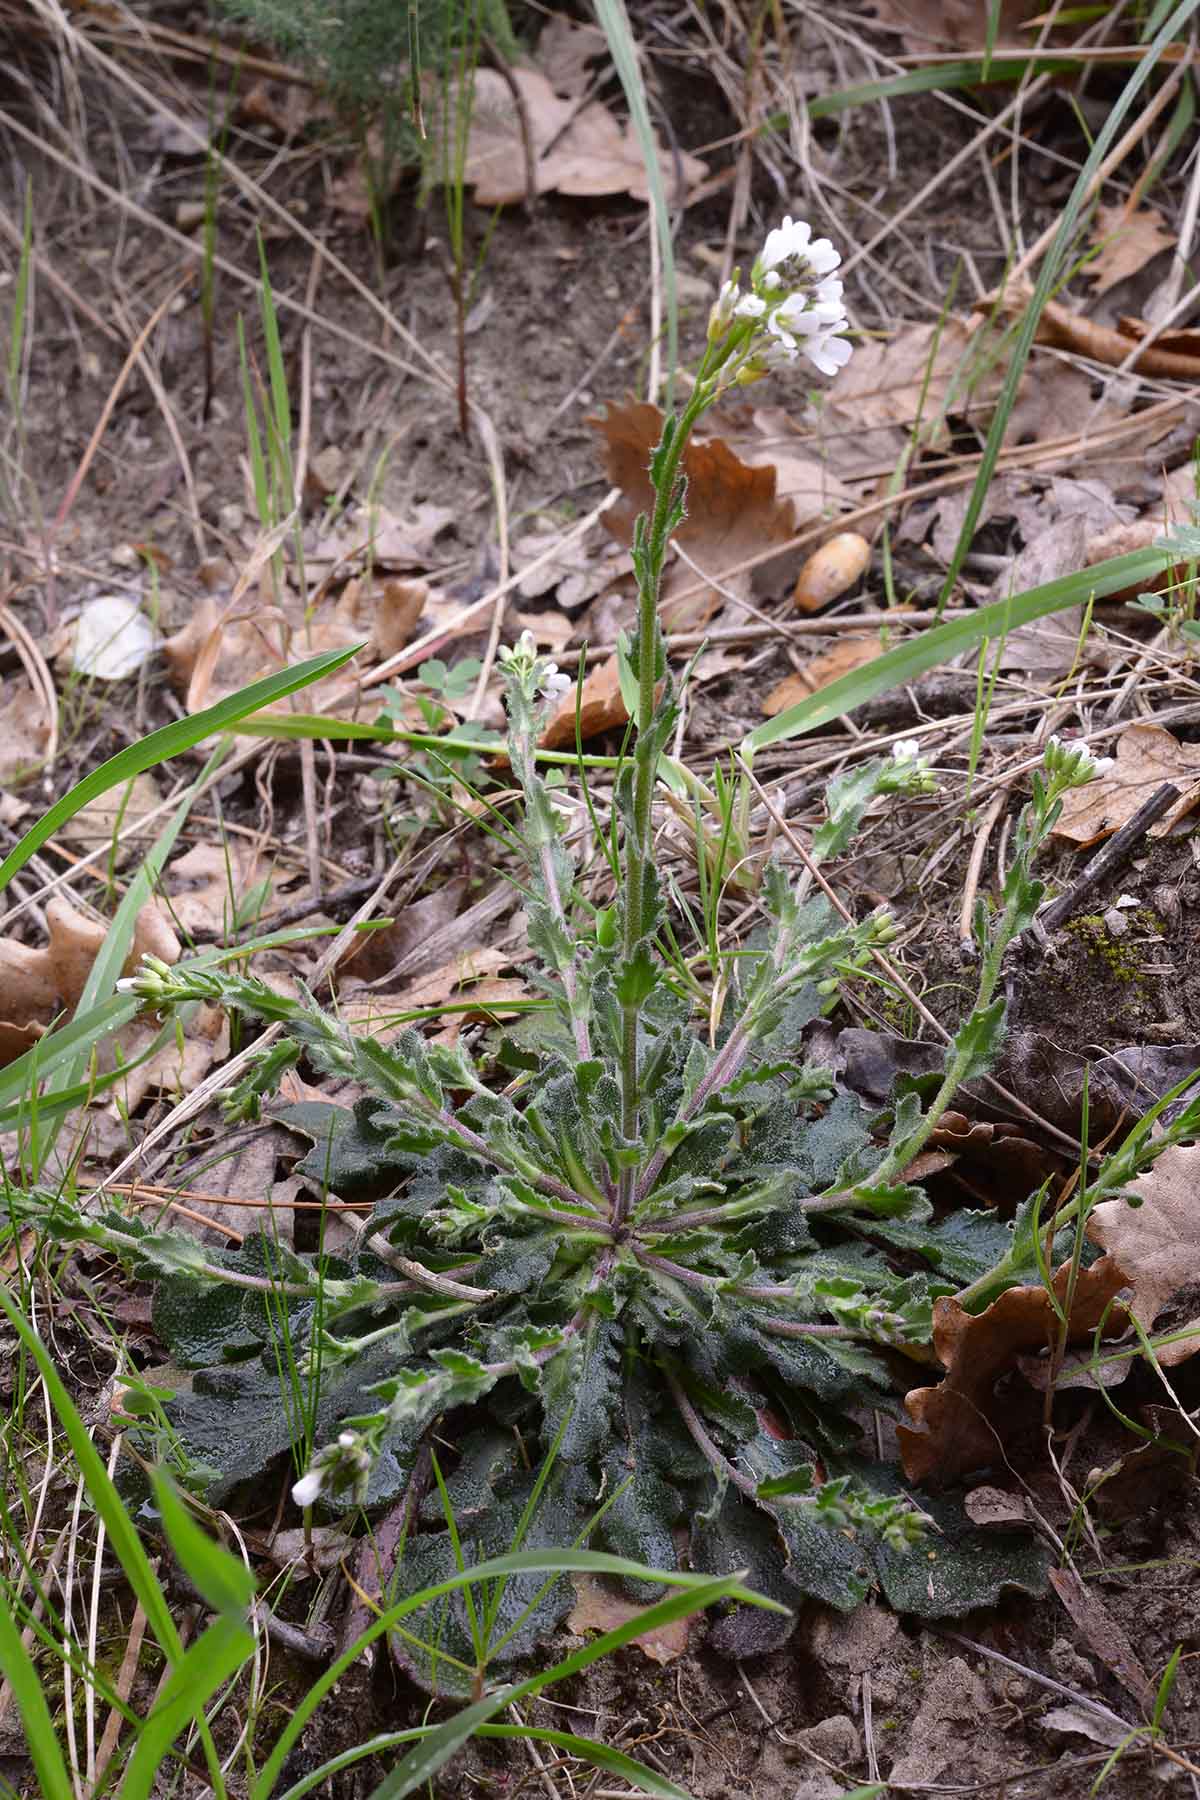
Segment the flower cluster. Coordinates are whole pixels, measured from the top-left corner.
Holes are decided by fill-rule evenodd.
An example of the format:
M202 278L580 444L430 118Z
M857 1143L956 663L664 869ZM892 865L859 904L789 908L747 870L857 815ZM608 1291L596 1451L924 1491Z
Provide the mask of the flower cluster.
M810 225L786 216L781 226L769 232L762 251L751 269L749 291L742 293L737 274L723 286L710 318L709 340L715 343L726 337L743 352L726 378L745 383L805 356L820 372L833 377L849 360L853 347L842 334L848 326L841 281L834 274L842 259L828 239L813 240Z
M570 676L560 671L556 663L538 656L534 637L530 631L524 630L516 645L499 650L498 658L509 681L515 681L531 703L539 698L556 705L575 684Z
M1114 767L1114 759L1106 757L1093 757L1084 743L1066 744L1055 734L1046 741L1043 764L1045 776L1056 792L1061 793L1070 788L1081 786L1106 773Z
M343 1430L333 1444L319 1453L305 1474L292 1485L292 1498L298 1508L307 1508L326 1492L347 1487L363 1488L370 1473L373 1457L371 1448L361 1434L353 1430Z

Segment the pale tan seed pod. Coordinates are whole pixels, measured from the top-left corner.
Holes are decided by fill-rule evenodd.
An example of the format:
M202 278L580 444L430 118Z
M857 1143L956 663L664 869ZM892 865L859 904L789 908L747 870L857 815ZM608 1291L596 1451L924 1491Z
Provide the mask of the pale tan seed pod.
M806 560L800 571L794 592L795 606L803 612L816 612L843 594L856 583L869 564L871 548L866 538L855 532L843 532L832 537Z

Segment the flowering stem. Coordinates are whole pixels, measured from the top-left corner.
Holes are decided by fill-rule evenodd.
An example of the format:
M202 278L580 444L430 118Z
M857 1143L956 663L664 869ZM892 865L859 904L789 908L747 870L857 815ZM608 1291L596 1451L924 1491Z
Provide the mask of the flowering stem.
M652 853L652 809L658 759L651 746L656 704L656 676L663 647L658 607L664 563L672 531L681 516L684 494L681 464L694 425L717 392L710 369L711 349L705 354L691 398L678 420L666 419L660 444L651 463L656 499L648 526L640 518L641 555L637 557L639 580L637 643L638 675L637 727L639 747L635 757L632 828L625 838L623 954L627 964L633 960L645 934L645 891ZM641 998L624 1000L621 1072L623 1134L628 1142L636 1138L639 1124L638 1035ZM635 1198L636 1170L622 1171L615 1208L615 1223L622 1223Z

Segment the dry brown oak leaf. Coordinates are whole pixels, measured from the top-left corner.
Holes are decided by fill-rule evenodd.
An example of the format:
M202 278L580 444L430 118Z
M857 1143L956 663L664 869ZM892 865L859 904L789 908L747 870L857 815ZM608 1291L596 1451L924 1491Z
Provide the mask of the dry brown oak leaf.
M778 498L776 470L771 465L753 467L739 459L722 439L691 440L682 457L687 483L687 513L672 539L702 572L702 576L681 560L667 567L659 613L665 630L685 630L703 627L725 598L701 579L704 575L739 593L746 590L746 578L737 573L742 565L774 546L785 546L797 531L794 502ZM608 479L622 491L602 520L615 539L629 547L638 515L652 513L655 498L649 475L650 458L661 437L662 413L648 402L629 402L588 420L601 437Z
M642 202L649 198L648 176L641 148L632 123L622 127L612 113L596 100L579 109L575 101L558 97L546 76L535 68L516 66L503 76L495 70L479 69L474 77L470 126L462 178L480 205L495 206L527 199L528 177L523 126L527 127L534 187L537 193L553 191L572 196L626 194ZM658 150L663 182L675 203L704 179L708 168L699 159L682 152L675 154ZM520 113L509 83L520 92ZM457 127L452 116L448 129Z
M1066 794L1053 834L1081 846L1089 846L1123 826L1164 782L1173 782L1180 790L1180 799L1150 830L1149 836L1163 836L1200 801L1200 745L1182 743L1162 726L1144 723L1129 726L1117 742L1113 767L1089 783Z
M1152 1329L1159 1314L1178 1291L1200 1279L1200 1146L1174 1146L1164 1151L1147 1172L1130 1183L1128 1191L1137 1194L1143 1203L1135 1208L1122 1199L1105 1200L1094 1208L1087 1223L1087 1235L1108 1253L1102 1261L1119 1263L1133 1294L1128 1309L1147 1333ZM1155 1349L1161 1364L1173 1366L1200 1352L1200 1319L1183 1326L1181 1340Z
M11 939L0 939L0 1065L15 1060L39 1038L58 1012L75 1008L109 928L107 924L79 911L57 894L46 905L47 945L34 947ZM170 964L178 960L181 947L164 909L153 900L141 909L136 921L133 942L122 973L131 973L144 954L154 954Z
M1049 1349L1057 1339L1059 1322L1045 1289L1039 1285L1009 1289L981 1313L972 1316L951 1296L934 1301L933 1345L947 1372L938 1386L910 1390L904 1402L911 1423L896 1428L905 1472L913 1482L949 1480L1002 1460L1010 1404L997 1391L998 1382L1015 1369L1019 1356ZM1067 1344L1088 1340L1128 1277L1112 1254L1078 1273ZM1123 1308L1114 1304L1108 1312L1105 1337L1120 1335L1128 1324ZM1055 1292L1062 1301L1070 1272L1066 1264L1055 1274Z
M1098 297L1122 280L1136 273L1163 250L1173 248L1178 241L1162 214L1153 207L1141 207L1131 212L1123 205L1097 207L1091 239L1097 246L1095 254L1086 265L1085 273L1095 279L1094 296Z

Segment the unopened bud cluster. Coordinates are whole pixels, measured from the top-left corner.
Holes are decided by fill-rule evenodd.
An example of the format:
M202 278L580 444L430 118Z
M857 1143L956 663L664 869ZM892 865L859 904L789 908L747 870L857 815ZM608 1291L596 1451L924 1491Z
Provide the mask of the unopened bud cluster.
M1043 765L1047 783L1060 793L1074 787L1081 786L1106 773L1114 767L1114 759L1106 757L1093 757L1085 744L1067 744L1054 734L1047 741L1044 752Z

